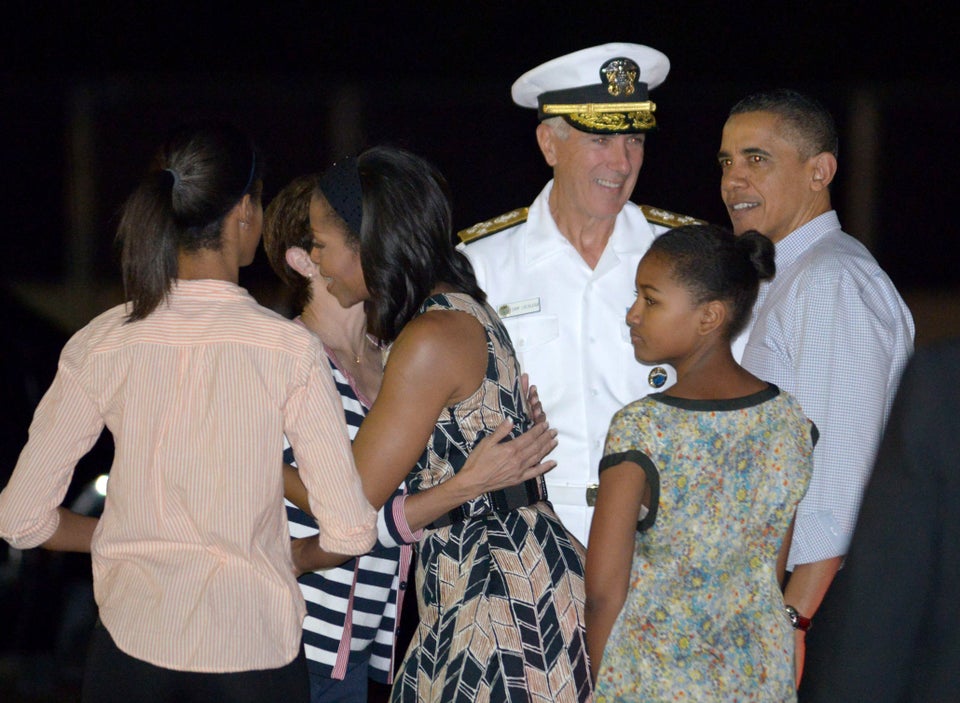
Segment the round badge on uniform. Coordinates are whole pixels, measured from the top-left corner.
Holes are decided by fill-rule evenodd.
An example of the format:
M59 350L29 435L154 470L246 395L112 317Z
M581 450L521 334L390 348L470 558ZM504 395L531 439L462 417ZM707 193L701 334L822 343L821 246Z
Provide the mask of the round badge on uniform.
M654 388L661 388L666 383L668 376L667 371L663 367L657 366L651 370L648 376L648 383Z

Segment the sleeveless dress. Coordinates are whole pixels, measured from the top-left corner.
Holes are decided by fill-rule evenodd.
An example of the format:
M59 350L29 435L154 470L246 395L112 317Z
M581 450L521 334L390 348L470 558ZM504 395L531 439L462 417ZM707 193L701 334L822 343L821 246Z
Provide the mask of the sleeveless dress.
M649 512L638 524L628 595L604 649L596 687L597 703L618 701L777 702L796 700L793 670L794 631L786 613L775 569L780 545L812 473L812 452L818 433L794 399L771 384L761 392L731 400L687 400L654 393L625 407L613 417L600 470L630 460L646 473L651 492Z
M568 534L547 502L504 512L492 512L486 495L462 506L469 517L448 526L426 530L417 547L416 581L420 622L392 690L392 701L470 702L477 701L586 701L592 698L584 628L583 548ZM516 435L531 426L519 381L519 367L509 336L493 309L462 293L428 297L419 311L454 310L472 314L483 326L487 335L488 365L483 385L469 398L443 411L423 456L405 481L412 494L450 479L463 465L472 447L508 416L514 420Z

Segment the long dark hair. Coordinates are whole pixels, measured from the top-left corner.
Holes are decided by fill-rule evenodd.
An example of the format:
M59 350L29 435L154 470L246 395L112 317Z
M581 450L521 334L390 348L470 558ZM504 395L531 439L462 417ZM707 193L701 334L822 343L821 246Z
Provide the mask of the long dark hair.
M366 150L357 157L355 162L361 190L362 216L358 233L347 225L348 243L359 251L365 283L370 296L366 309L368 330L379 339L390 343L417 313L420 306L438 284L444 283L483 302L487 298L478 285L472 267L466 257L454 248L451 208L446 181L437 169L421 157L396 147L378 146ZM344 179L350 174L341 166Z
M655 239L647 253L664 255L670 263L672 276L689 290L698 304L712 300L726 301L731 307L730 319L725 332L725 338L732 339L743 329L757 297L760 281L773 278L775 274L775 247L767 237L753 230L744 233L738 237L724 227L709 224L681 226L670 230Z
M123 206L117 237L122 244L121 260L125 293L131 304L128 322L144 319L164 300L178 274L178 253L220 248L223 219L247 193L259 199L262 163L249 137L233 125L217 122L207 122L181 127L174 132L158 150L152 167Z

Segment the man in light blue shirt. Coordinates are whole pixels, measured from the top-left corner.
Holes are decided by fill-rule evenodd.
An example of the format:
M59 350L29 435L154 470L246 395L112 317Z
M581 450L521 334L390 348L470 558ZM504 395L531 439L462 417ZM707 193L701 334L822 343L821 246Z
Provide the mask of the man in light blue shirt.
M842 562L854 527L861 498L904 365L913 350L913 318L891 281L862 243L842 231L839 220L831 205L829 186L837 171L837 134L831 115L817 102L794 91L779 90L750 96L734 106L725 125L718 159L722 170L721 193L736 234L757 229L775 242L777 274L773 280L762 284L742 353L743 367L795 396L820 430L811 484L798 508L788 564L791 575L783 595L796 631L798 683L802 673L805 631Z

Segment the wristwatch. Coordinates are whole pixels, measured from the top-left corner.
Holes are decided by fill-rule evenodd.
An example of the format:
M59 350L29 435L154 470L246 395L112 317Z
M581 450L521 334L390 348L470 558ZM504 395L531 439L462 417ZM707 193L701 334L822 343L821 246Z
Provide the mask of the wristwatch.
M808 631L812 625L812 619L800 615L796 608L790 605L785 605L785 610L789 619L794 629L800 630L804 632Z

